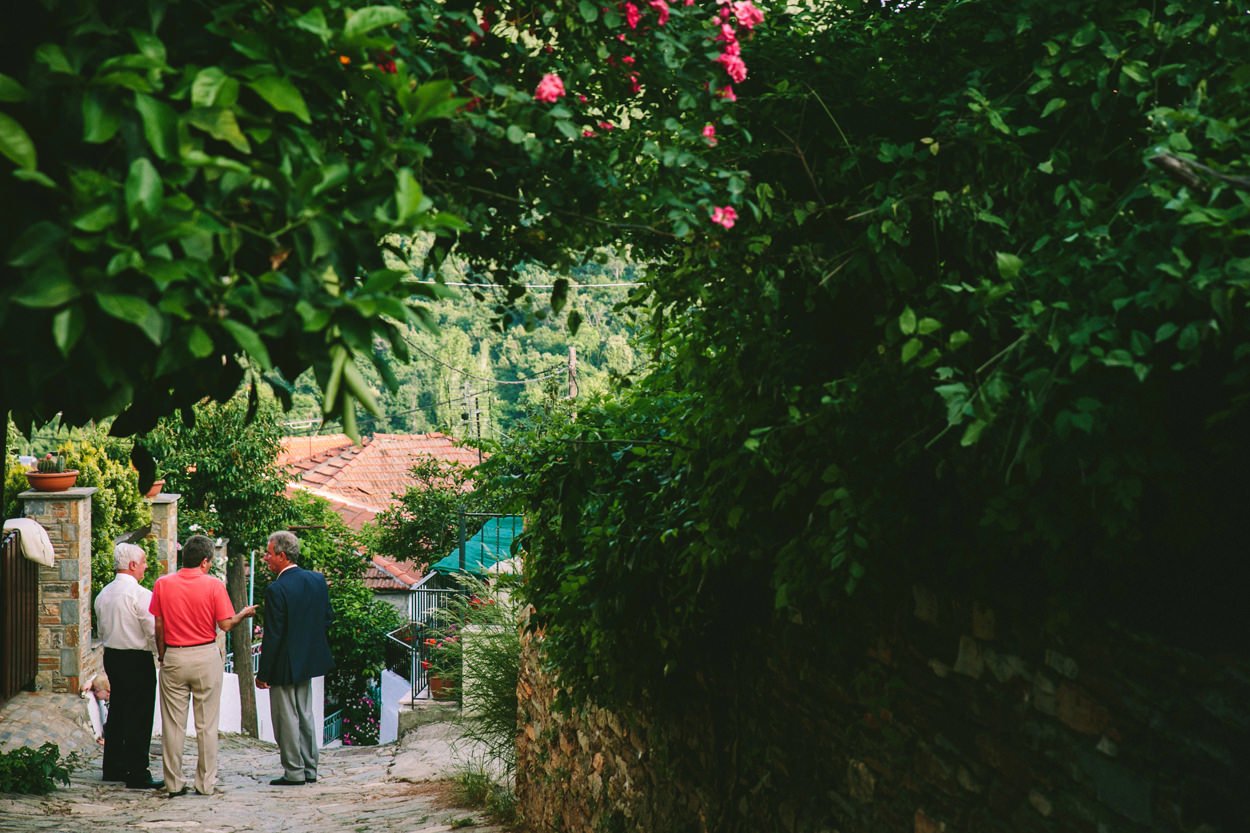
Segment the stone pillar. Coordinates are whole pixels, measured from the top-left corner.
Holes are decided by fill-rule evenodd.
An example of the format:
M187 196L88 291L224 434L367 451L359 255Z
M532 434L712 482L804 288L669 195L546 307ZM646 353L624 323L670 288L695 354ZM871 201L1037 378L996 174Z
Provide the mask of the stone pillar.
M156 540L157 551L160 564L160 576L175 572L178 568L177 556L178 550L178 512L177 505L180 498L179 494L161 493L150 499L152 519L152 533Z
M39 619L37 644L38 664L36 686L42 690L77 693L81 676L92 669L91 622L91 497L97 490L93 487L77 487L61 492L24 491L17 496L24 502L24 514L44 526L54 548L55 566L50 568L40 566L38 574Z

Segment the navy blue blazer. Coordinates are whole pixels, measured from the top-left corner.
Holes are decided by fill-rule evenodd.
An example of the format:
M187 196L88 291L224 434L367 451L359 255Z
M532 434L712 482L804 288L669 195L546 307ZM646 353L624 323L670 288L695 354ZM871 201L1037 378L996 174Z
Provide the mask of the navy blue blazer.
M267 588L264 595L264 628L257 679L270 685L286 685L302 682L327 673L335 667L328 640L328 629L333 619L326 580L323 574L295 566L281 573Z

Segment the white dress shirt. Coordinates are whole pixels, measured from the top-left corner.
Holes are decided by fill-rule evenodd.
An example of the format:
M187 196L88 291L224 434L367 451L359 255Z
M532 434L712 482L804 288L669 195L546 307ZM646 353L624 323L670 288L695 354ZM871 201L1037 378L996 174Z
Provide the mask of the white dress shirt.
M125 650L147 650L155 652L155 620L149 609L152 592L139 584L133 576L120 572L97 596L94 605L99 633L105 648Z

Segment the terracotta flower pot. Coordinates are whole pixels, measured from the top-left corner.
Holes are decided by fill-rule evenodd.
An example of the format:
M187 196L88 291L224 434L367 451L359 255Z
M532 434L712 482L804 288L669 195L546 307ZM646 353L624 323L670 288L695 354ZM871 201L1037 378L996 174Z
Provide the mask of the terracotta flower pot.
M435 675L431 674L428 678L429 691L432 698L438 700L449 700L455 698L455 687L453 682Z
M34 470L25 473L29 483L34 490L46 492L55 492L64 491L74 486L78 475L78 470L72 470L61 472L41 472Z
M150 499L155 497L161 493L165 481L163 478L154 481L152 485L144 495L144 497Z

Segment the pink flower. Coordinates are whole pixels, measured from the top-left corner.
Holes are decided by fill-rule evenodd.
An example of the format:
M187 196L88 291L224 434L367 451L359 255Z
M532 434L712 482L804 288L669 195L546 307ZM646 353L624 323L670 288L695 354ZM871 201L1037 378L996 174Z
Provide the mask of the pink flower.
M718 93L720 97L728 101L736 101L737 97L733 89L732 85L727 85Z
M631 74L629 78L630 82L630 88L631 94L637 94L641 92L642 88L637 74Z
M735 29L731 24L726 22L719 25L720 32L714 40L718 42L723 42L727 44L737 44L737 34Z
M635 62L635 58L632 56L625 56L621 58L621 62L626 65L632 66Z
M746 79L747 75L747 68L744 62L738 54L732 54L726 51L717 58L717 62L723 65L727 74L735 83L740 83Z
M627 36L623 33L618 33L617 37L618 41L624 42L627 40Z
M543 76L534 93L534 98L540 102L553 103L566 94L562 79L556 73L548 73Z
M737 211L731 206L725 206L723 207L713 207L711 218L711 222L719 225L726 229L732 228L736 221L737 217Z
M648 5L657 11L658 15L658 26L664 26L668 22L670 14L669 6L665 0L649 0Z
M690 6L694 5L695 0L685 0L685 6Z
M585 138L590 138L596 135L594 130L588 129L584 129L582 132L582 136Z
M601 121L598 123L598 127L603 130L608 131L614 129L614 125L608 121Z
M733 11L739 23L749 30L764 20L764 14L748 0L741 0L732 4Z
M624 10L627 24L630 29L636 29L641 19L641 12L637 6L631 2L624 3Z
M586 104L588 101L587 97L583 94L579 94L578 97L579 103Z
M702 135L710 146L715 146L717 142L715 127L711 124L707 124L702 131Z

